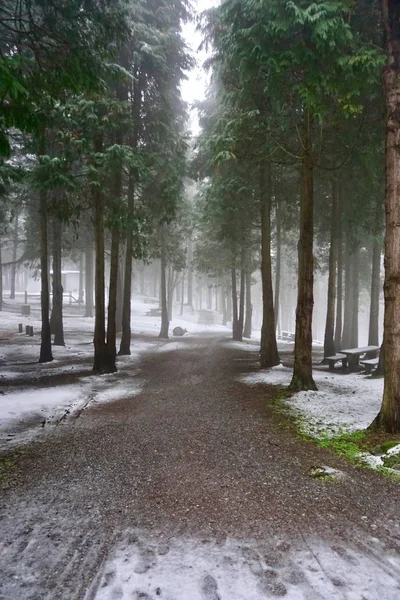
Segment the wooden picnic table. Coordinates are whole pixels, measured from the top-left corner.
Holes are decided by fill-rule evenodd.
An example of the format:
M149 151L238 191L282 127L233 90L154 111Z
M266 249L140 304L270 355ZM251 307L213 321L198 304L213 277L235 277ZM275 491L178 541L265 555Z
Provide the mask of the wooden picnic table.
M379 351L379 346L367 346L365 347L346 349L341 350L340 353L346 355L348 363L349 371L352 372L356 371L359 364L360 356L366 354L375 353L375 356Z

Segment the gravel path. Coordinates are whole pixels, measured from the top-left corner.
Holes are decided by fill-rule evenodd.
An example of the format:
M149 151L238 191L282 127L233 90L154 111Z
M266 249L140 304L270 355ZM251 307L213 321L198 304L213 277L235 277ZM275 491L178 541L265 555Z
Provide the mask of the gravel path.
M229 347L229 342L212 335L172 342L161 352L147 355L139 365L141 379L147 380L141 395L84 410L77 419L66 421L43 440L32 444L19 456L14 481L2 492L0 507L0 600L110 599L127 598L150 600L159 596L165 600L233 600L252 597L233 592L224 596L224 575L236 564L235 574L246 568L260 599L279 596L310 599L334 598L395 600L400 597L400 568L399 485L371 471L356 469L331 453L296 439L272 404L274 389L264 385L246 386L235 379L256 369L256 354ZM196 593L186 592L184 572L174 576L181 586L173 598L154 583L156 577L174 580L166 574L165 556L175 556L175 570L199 556L199 544L217 571L213 574L203 569ZM343 476L333 483L309 478L308 469L324 464L340 470ZM136 561L129 576L119 573L124 583L115 584L118 565L110 568L116 547L122 562ZM376 577L357 585L352 575L361 569L368 575L369 564L376 568ZM335 569L328 573L328 566L334 563L324 554L326 547L335 558ZM226 565L219 565L220 548ZM240 551L240 566L234 562Z

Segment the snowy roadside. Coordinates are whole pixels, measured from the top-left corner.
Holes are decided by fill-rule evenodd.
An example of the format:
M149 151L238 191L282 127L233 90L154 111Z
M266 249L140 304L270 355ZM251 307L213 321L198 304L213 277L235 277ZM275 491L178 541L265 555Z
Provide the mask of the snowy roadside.
M93 333L94 319L77 316L64 316L64 323L66 347L53 347L54 361L43 365L38 363L40 322L34 313L28 317L22 317L18 314L4 311L0 314L0 452L25 443L35 437L51 431L66 420L77 416L88 406L133 397L141 392L144 382L140 377L140 372L135 366L141 356L149 352L177 350L183 343L177 337L167 341L158 339L160 318L146 316L146 312L155 305L134 301L132 305L132 332L134 336L131 347L131 356L118 358L118 372L110 375L96 375L91 372L93 356ZM172 319L170 333L176 325L188 329L188 335L204 332L227 332L227 328L217 325L196 323L197 314L186 315ZM20 322L34 327L35 338L16 333Z
M374 379L362 373L347 373L316 369L312 373L319 391L305 391L297 393L288 398L284 399L285 404L295 411L301 424L301 429L310 436L319 439L327 437L333 438L357 431L366 429L373 421L377 415L381 406L383 390L383 379ZM271 369L245 376L240 379L243 383L251 385L262 383L280 386L289 386L292 376L292 369L281 365ZM367 453L361 453L360 458L370 466L374 468L384 466L383 459L400 451L400 445L388 450L377 456Z

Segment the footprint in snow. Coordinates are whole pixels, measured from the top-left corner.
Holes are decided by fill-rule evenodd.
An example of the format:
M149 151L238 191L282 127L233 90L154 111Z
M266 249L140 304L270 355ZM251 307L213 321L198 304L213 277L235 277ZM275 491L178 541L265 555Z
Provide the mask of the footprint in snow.
M203 596L204 600L221 600L218 592L218 588L216 580L209 573L202 578L200 586L202 596Z

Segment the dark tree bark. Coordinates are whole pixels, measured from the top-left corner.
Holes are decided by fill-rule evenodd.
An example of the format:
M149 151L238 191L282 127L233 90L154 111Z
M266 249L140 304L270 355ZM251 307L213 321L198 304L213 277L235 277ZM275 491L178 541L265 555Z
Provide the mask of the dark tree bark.
M64 346L63 313L63 297L62 274L62 225L60 219L54 216L53 221L53 276L52 280L53 296L53 303L51 317L51 330L54 336L54 345L59 346Z
M94 362L93 371L100 373L116 372L115 361L109 358L105 339L106 335L105 330L105 254L104 226L105 200L101 188L97 186L93 188L92 197L94 210L95 232L95 319L94 342ZM101 139L97 139L95 145L95 151L101 154L103 146Z
M93 248L91 243L89 243L86 248L85 253L85 317L93 318Z
M236 269L234 267L231 269L232 287L232 315L232 336L235 341L242 341L242 333L243 329L241 326L240 328L238 304L237 289Z
M15 217L13 236L12 260L11 271L10 294L10 299L15 299L16 277L17 267L16 260L17 262L18 239L18 234L19 214L16 210Z
M358 325L359 317L359 273L360 251L358 245L354 251L353 255L352 280L352 306L351 329L350 345L354 348L358 347L358 337L359 329Z
M337 247L336 230L338 218L338 183L335 177L332 182L332 204L329 261L328 291L327 296L327 311L324 340L324 357L328 357L335 354L334 330L336 291L336 278L337 256Z
M122 328L122 323L123 301L123 286L122 282L123 278L123 268L120 256L118 262L117 285L116 312L116 332L121 334Z
M353 310L352 306L353 300L352 286L353 274L353 263L354 263L352 255L351 245L348 235L347 237L345 247L346 251L345 258L345 283L344 306L343 331L342 332L342 343L341 345L342 349L351 348L351 334Z
M227 309L226 286L223 284L221 284L221 289L220 287L221 293L221 297L220 302L222 310L222 324L226 327L228 319L227 314Z
M374 425L394 434L400 432L400 265L400 204L399 199L400 177L400 7L398 0L382 0L383 21L386 35L387 65L384 74L384 81L387 113L386 146L386 184L385 203L386 225L385 248L385 280L384 287L385 305L384 328L384 389L382 405L378 416Z
M251 284L251 273L249 269L245 272L245 290L246 302L245 321L243 333L243 337L247 338L251 338L252 328L252 311Z
M167 293L167 303L168 315L170 321L172 319L173 303L174 281L174 274L172 266L169 266L168 269Z
M263 301L263 317L261 333L260 356L260 363L262 368L267 368L280 364L280 360L277 347L275 321L272 275L271 244L271 204L272 184L270 166L260 165L259 172L259 183L261 227L261 270Z
M379 306L381 283L380 277L381 257L381 244L378 242L374 242L372 252L372 262L371 285L371 295L369 321L369 330L368 345L379 345Z
M169 321L167 299L166 262L165 234L165 226L162 224L161 233L161 282L160 286L161 296L161 309L162 313L161 318L161 329L159 335L160 338L169 339Z
M84 253L82 252L80 253L79 266L79 282L78 297L78 301L79 305L82 305L84 300Z
M181 288L181 302L180 313L181 317L183 315L184 301L185 283L185 275L184 271L182 275Z
M3 305L3 275L2 262L2 258L1 239L0 241L0 311L2 311Z
M133 240L133 226L135 190L138 179L138 170L132 167L129 172L127 209L128 217L128 225L126 235L126 248L123 291L122 322L122 332L119 355L130 355L131 331L131 300L132 278ZM132 136L130 142L132 148L136 149L138 144L140 129L140 117L142 90L142 78L140 72L132 86L132 107L131 112L133 124ZM155 277L155 297L157 294L157 280Z
M242 254L242 266L240 272L240 282L239 303L239 307L238 328L240 333L240 337L242 340L243 334L244 323L245 303L245 275L246 275L243 257Z
M227 286L226 291L226 302L227 318L227 322L231 322L232 320L232 293L231 286Z
M290 387L293 391L310 390L317 390L312 373L312 336L313 294L313 266L314 262L313 253L314 187L314 169L311 138L311 126L310 119L305 128L304 141L304 154L301 171L300 222L300 236L298 246L299 263L298 270L298 292L296 314L296 322L293 375Z
M116 339L117 327L116 323L117 313L117 299L118 277L119 250L120 232L119 223L116 223L112 228L110 263L109 292L109 298L108 309L106 345L107 351L108 372L113 372L117 371L116 362Z
M187 306L193 307L193 275L192 266L193 254L192 243L189 239L188 246L188 250L187 259L188 263L187 280Z
M337 287L336 310L335 339L334 337L335 344L335 348L338 352L342 346L343 310L343 246L342 237L341 204L341 198L339 194L339 214L337 226Z
M49 314L50 310L49 270L48 251L48 234L47 211L47 196L46 191L42 190L39 194L40 205L39 209L40 215L40 248L41 254L40 258L41 270L41 320L42 324L40 353L39 362L42 363L51 362L53 359L51 343L51 334Z
M280 291L281 269L281 255L282 251L281 232L281 214L280 216L281 209L279 203L280 202L276 202L275 210L276 222L276 264L274 302L274 306L275 328L279 336L280 333L280 321L279 317L280 311Z

